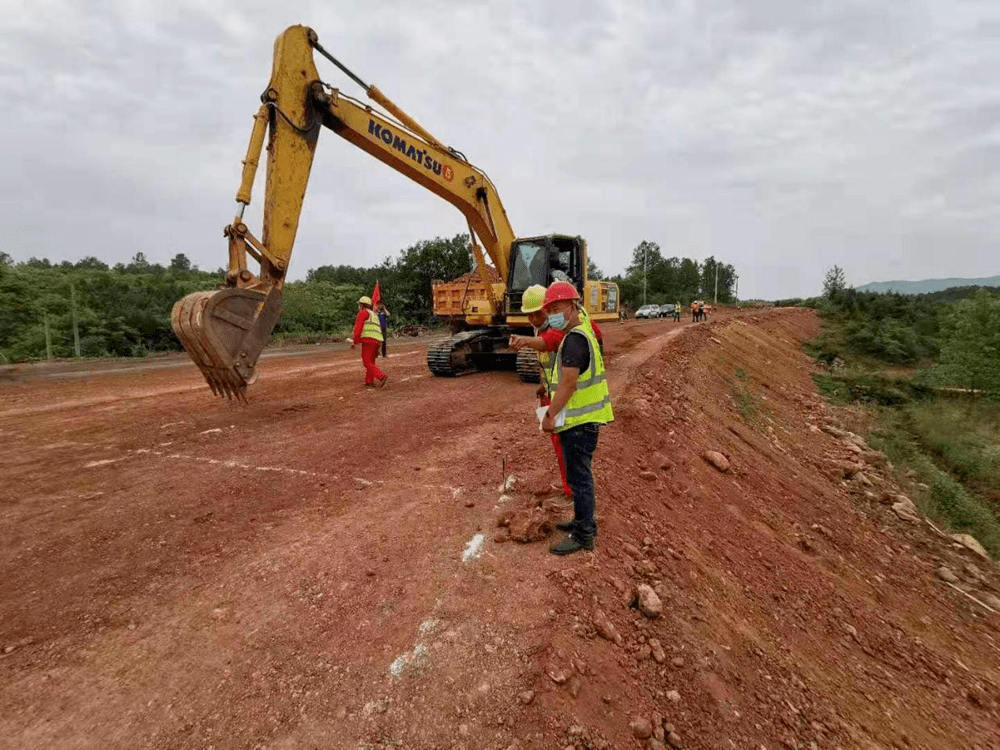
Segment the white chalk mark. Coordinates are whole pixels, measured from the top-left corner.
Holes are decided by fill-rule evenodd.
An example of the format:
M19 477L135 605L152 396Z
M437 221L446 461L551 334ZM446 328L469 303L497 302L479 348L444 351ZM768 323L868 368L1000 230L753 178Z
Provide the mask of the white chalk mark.
M474 535L471 540L467 542L466 547L462 555L462 561L467 562L468 560L478 558L482 551L483 544L485 540L485 536L483 533L479 533Z
M213 433L222 433L222 428L211 428L213 429L208 429L197 434L203 435Z
M399 655L389 666L389 672L393 678L399 679L404 671L409 667L419 664L427 654L427 649L423 643L417 642L411 652Z
M333 475L291 468L253 465L232 460L222 460L199 456L193 456L175 453L170 453L148 449L136 449L129 452L133 454L152 455L163 458L205 463L224 467L256 471L287 473L302 476L321 477L327 479L338 480L337 476Z
M92 468L100 466L114 463L123 459L119 458L116 458L114 459L110 459L98 460L92 461L84 465L84 468Z

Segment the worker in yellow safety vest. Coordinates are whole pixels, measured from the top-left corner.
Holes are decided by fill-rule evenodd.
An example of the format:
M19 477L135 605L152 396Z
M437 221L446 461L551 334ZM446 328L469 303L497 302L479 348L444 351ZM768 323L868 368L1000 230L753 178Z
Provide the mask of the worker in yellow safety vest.
M351 348L360 343L362 347L362 361L365 368L364 387L383 387L389 377L376 365L376 359L385 337L377 314L373 309L371 297L363 296L357 301L359 310L355 323Z
M592 462L599 438L600 426L614 420L601 350L592 328L581 319L580 296L575 287L567 282L555 282L546 291L544 308L551 328L566 332L552 364L552 401L542 420L543 431L557 434L561 442L568 483L573 493L574 517L572 521L556 524L558 529L569 532L567 537L550 548L552 554L567 555L583 550L592 550L597 532Z

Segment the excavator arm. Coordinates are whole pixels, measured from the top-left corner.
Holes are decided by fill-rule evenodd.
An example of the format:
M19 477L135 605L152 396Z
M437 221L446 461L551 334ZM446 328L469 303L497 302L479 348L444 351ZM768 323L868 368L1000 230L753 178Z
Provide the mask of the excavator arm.
M235 219L223 230L229 244L229 262L225 282L216 291L192 293L176 303L171 314L175 333L216 394L245 399L246 387L256 379L256 361L281 314L281 289L290 261L319 132L323 126L457 207L467 219L477 259L483 254L475 244L477 237L497 269L506 276L514 234L496 190L486 175L456 151L442 144L373 86L366 85L324 50L311 28L293 25L275 40L272 76L255 117L236 201L240 205ZM386 114L321 82L313 57L314 49L333 62L364 88L369 98L386 110ZM244 209L250 203L255 174L266 138L267 162L261 238L254 237L243 220ZM248 256L259 264L259 273L250 271Z

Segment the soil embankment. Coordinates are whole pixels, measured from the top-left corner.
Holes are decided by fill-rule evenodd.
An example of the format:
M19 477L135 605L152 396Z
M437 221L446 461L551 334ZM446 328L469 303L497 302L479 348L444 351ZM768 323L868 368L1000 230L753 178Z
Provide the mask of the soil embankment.
M607 330L609 370L618 420L603 432L596 462L600 532L596 553L555 559L545 545L502 541L539 504L558 514L547 490L556 470L550 449L533 424L531 387L502 372L443 381L427 375L422 345L404 345L389 358L390 386L381 392L361 388L359 365L348 351L306 354L269 361L248 408L213 400L194 369L116 372L68 382L24 381L0 389L0 433L7 460L0 517L0 747L301 748L656 748L662 740L689 748L988 748L1000 746L998 617L979 604L998 592L995 566L891 510L897 492L879 455L837 434L837 415L817 398L800 344L817 332L813 315L794 309L727 318L698 326L636 321ZM651 619L632 604L640 584L654 592L661 611ZM501 496L504 466L518 481ZM948 586L935 572L943 565L955 576Z

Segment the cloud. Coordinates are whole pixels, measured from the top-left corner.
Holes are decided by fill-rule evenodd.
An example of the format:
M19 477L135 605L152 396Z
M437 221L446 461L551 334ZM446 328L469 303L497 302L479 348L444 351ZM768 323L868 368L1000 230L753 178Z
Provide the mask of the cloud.
M997 273L995 251L1000 230L999 123L1000 7L991 2L809 3L723 0L544 2L301 3L263 8L211 0L168 4L147 2L35 2L17 4L0 19L0 90L8 107L0 198L6 230L0 249L19 259L41 254L56 260L94 254L116 263L140 251L160 263L183 251L203 268L219 267L226 258L220 227L228 223L256 100L269 79L272 40L285 26L303 21L316 29L326 47L445 141L461 149L493 178L517 233L569 232L587 236L592 256L605 271L621 271L639 240L656 240L669 255L714 256L738 266L742 295L770 298L815 293L829 264L845 267L849 281ZM322 263L372 264L419 239L465 231L465 221L452 207L326 132L320 138L292 265L293 278ZM357 96L362 93L325 61L317 61L324 78ZM261 179L249 223L259 228Z

